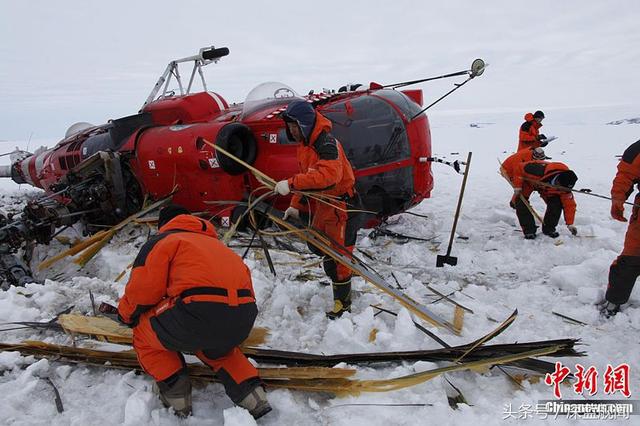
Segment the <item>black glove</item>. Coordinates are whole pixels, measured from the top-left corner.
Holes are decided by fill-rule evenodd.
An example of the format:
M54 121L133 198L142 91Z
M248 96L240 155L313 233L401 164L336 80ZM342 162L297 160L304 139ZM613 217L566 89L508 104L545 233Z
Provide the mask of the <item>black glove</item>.
M543 140L548 138L544 135L544 134L540 134L538 137L539 140Z
M544 141L540 141L540 146L542 147L546 147L548 144L548 142Z
M120 324L130 328L134 328L137 324L134 324L125 322L123 318L118 314L115 315L115 319L112 315L114 314L106 314L106 316L110 318L115 320L120 323Z

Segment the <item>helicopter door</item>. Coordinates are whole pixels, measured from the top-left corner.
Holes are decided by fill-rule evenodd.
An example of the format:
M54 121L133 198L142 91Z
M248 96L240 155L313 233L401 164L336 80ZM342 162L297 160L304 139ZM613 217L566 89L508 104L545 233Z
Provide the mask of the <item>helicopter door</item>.
M414 192L412 166L403 161L411 158L410 144L403 119L389 103L375 96L365 95L328 105L320 112L333 122L332 132L342 144L346 154L355 170L356 178L356 188L367 210L376 211L380 215L385 216L397 213L411 201Z

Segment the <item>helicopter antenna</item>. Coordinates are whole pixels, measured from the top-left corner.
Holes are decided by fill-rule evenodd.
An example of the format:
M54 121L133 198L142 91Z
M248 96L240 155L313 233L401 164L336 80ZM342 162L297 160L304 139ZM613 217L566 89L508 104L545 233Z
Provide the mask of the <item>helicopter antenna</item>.
M226 47L216 48L212 46L210 47L202 48L197 55L187 57L171 61L167 66L165 70L156 83L154 87L141 108L141 110L155 99L162 87L162 93L160 97L165 96L167 92L169 83L172 78L175 78L179 86L180 95L190 94L196 72L200 75L205 92L207 89L206 83L201 68L212 63L217 63L223 57L229 55L229 49ZM186 90L184 89L177 65L185 62L193 62L193 67L189 81Z
M27 142L26 151L29 151L29 148L31 140L33 135L33 130L30 134Z
M438 78L442 78L457 75L463 75L465 74L469 76L464 82L458 84L454 84L454 88L420 111L410 118L409 121L411 121L423 114L427 110L442 100L461 87L469 81L474 78L483 74L485 69L488 65L481 59L477 59L473 61L470 69L466 71L452 74L445 76L435 77ZM410 84L414 84L411 81Z

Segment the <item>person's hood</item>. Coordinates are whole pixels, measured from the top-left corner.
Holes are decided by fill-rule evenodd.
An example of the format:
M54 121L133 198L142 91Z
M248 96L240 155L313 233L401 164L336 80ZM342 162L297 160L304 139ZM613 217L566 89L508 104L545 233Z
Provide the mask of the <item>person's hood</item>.
M292 101L288 106L286 110L282 113L282 117L285 122L295 122L300 128L307 144L308 144L316 122L316 112L312 105L308 102L301 99ZM292 139L292 137L287 129L288 138Z
M321 132L330 132L332 128L332 124L331 121L321 114L316 111L316 123L310 136L311 145L316 141Z
M527 112L524 117L525 121L530 122L532 122L533 126L538 129L542 127L542 124L535 120L533 113Z
M214 227L210 222L189 214L182 214L177 216L176 216L160 228L158 232L166 232L172 230L181 230L204 234L217 238L217 233Z

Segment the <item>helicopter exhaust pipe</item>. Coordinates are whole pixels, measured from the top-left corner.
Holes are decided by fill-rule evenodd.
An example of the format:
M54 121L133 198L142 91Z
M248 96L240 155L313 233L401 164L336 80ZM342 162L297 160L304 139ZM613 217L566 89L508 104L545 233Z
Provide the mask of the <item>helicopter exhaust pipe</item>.
M19 156L12 158L12 165L0 165L0 178L11 178L16 184L26 184L43 189L40 174L43 168L45 158L51 151L46 151L36 154L32 154L25 151L21 151Z

